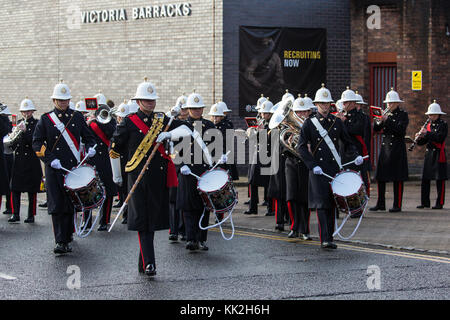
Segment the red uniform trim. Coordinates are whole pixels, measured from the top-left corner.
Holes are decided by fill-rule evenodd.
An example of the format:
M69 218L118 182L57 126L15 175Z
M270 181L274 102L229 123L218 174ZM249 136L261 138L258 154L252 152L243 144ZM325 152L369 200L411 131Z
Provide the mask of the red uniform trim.
M69 136L73 142L77 150L78 152L79 150L79 145L77 141L73 135L67 127L66 126L65 130L69 135ZM50 114L47 114L48 118L50 119L52 123L56 125L52 118L51 118Z
M107 138L105 134L101 129L96 122L91 122L90 126L91 128L102 141L104 143L109 147L110 146L110 142Z
M141 242L139 232L138 233L138 238L140 250L141 257L142 257L143 268L145 271L145 265L144 256L143 254Z
M294 225L294 215L292 211L292 208L291 201L287 201L287 205L290 218L292 222L291 225L290 229L292 230L292 229Z

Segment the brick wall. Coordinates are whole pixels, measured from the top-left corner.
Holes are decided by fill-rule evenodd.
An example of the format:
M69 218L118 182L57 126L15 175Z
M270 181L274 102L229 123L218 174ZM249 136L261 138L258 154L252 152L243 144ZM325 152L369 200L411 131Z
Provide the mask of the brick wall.
M405 0L391 1L361 1L351 0L351 33L352 49L351 54L352 64L351 68L352 82L352 87L357 88L368 102L370 91L370 79L368 59L369 52L385 53L394 52L397 65L397 90L404 101L403 107L408 111L410 122L406 134L414 138L415 133L419 131L426 119L425 113L429 104L436 98L445 112L449 102L448 81L448 46L449 38L445 36L445 25L448 21L449 6L448 1L432 0L421 0L409 1ZM369 16L366 12L367 7L374 4L381 7L381 29L369 30L366 26L366 21ZM410 172L420 174L423 161L424 148L418 147L414 152L408 153ZM412 70L422 70L422 91L415 91L411 90L411 74ZM448 115L443 118L448 121ZM446 151L449 155L449 147Z
M26 1L19 0L2 3L1 35L0 41L0 100L10 106L15 114L21 101L26 95L33 100L39 109L38 114L50 110L51 104L50 98L54 85L61 79L70 86L74 103L82 97L94 96L100 90L110 99L117 103L134 96L138 84L147 76L156 86L160 99L157 104L157 109L165 111L175 104L176 98L184 92L188 94L194 89L202 95L206 104L211 105L214 99L222 98L222 0L216 0L215 21L213 25L213 0L190 0L191 12L189 16L164 17L136 20L132 20L132 8L159 5L177 4L182 1L170 1L122 0L70 1L66 0ZM69 29L67 25L69 5L78 5L84 11L123 8L127 9L127 21L116 21L86 24L81 24L81 29ZM213 26L215 27L215 72L213 72Z

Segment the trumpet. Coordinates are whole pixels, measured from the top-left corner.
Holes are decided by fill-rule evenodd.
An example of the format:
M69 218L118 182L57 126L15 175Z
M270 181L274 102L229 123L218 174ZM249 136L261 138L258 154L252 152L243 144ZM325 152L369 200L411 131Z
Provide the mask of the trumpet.
M417 135L410 147L409 146L408 151L413 151L414 148L418 140L419 136L420 135ZM426 127L430 121L430 119L427 119L423 126L420 128L422 129Z
M381 118L382 116L386 115L390 115L392 114L389 107L386 107L385 111L384 109L381 116L381 117L377 118L374 119L376 120L374 120L378 126L379 125L380 125L382 121L381 122Z

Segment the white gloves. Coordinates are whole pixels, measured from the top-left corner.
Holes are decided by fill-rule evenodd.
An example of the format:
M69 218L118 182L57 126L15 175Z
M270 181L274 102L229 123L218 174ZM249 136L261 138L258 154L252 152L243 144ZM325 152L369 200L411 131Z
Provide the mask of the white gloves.
M90 159L92 157L95 156L96 152L95 148L91 148L93 147L89 148L87 155Z
M322 169L320 168L322 167L317 166L313 168L313 173L316 175L322 175L323 173Z
M184 166L180 168L180 173L184 175L188 175L192 173L191 172L190 168L186 165L184 165Z
M60 169L62 168L61 163L59 159L55 159L50 163L52 164L50 164L52 168L56 169Z
M223 154L220 159L220 163L226 163L228 159L227 155L225 154Z
M26 130L26 126L24 121L20 122L17 126L20 131L24 131Z
M61 123L56 124L56 128L60 131L64 130L65 126L64 124L60 122Z
M358 156L355 160L355 164L359 166L359 165L363 164L363 163L364 160L362 156Z
M156 143L162 143L164 140L171 139L171 133L169 132L163 132L159 134L156 140Z

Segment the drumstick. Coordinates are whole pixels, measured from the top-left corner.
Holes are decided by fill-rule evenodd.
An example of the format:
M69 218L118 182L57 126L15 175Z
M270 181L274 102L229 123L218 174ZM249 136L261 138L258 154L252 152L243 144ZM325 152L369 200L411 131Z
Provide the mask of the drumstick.
M140 173L132 187L129 192L125 200L116 217L110 227L108 231L110 233L114 225L122 213L125 208L128 204L128 200L129 201L137 186L143 177L151 161L159 147L159 146L163 143L160 142L156 143L152 151L152 152L144 165ZM163 131L163 132L167 132L174 118L172 116Z
M196 175L191 172L189 174L195 177L199 180L202 179L200 177Z
M80 176L78 174L74 173L74 172L67 169L63 167L61 167L61 169L69 173L71 173L77 176Z
M356 159L354 160L342 165L343 167L351 164L355 163ZM370 156L367 155L362 158L365 159L366 159Z
M323 173L321 174L324 175L326 177L330 178L331 180L335 179L333 177L327 174Z
M210 171L214 170L220 163L221 165L221 163L219 160L211 170L210 168ZM227 157L228 155L231 151L230 149L226 154Z
M87 153L86 156L84 158L77 167L78 168L85 162L88 157ZM95 149L97 145L96 143L92 148Z

